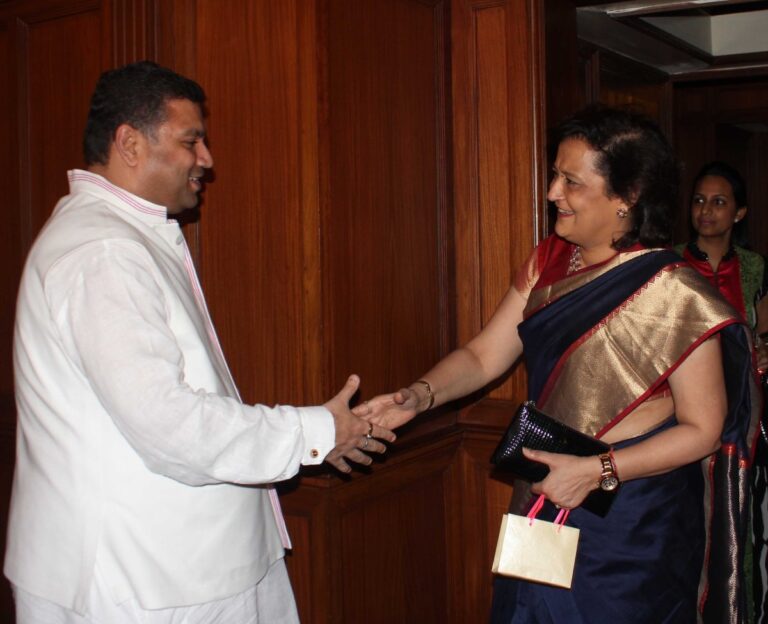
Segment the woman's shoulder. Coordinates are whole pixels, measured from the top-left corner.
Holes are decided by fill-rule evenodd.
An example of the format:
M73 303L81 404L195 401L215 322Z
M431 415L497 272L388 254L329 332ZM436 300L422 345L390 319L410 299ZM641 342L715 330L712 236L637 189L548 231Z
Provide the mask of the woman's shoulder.
M673 245L672 250L678 254L678 255L683 256L685 250L687 246L687 243L678 243L678 244Z
M762 267L765 265L765 258L761 254L736 245L733 246L739 259L740 263L744 264L746 262Z
M567 271L568 262L574 246L553 233L541 241L532 251L526 260L517 270L513 282L513 286L526 300L530 292L539 281L543 273L548 273L554 270L559 273Z
M654 281L658 280L663 286L663 293L662 297L667 305L667 312L671 315L673 309L680 311L681 317L691 322L698 318L717 318L721 321L742 318L737 310L723 297L715 286L693 266L686 262L682 262L668 265L655 277Z
M744 290L745 304L748 310L753 305L754 301L757 296L762 296L768 288L768 271L766 271L766 262L764 257L758 253L735 245L735 250L738 258L743 292Z

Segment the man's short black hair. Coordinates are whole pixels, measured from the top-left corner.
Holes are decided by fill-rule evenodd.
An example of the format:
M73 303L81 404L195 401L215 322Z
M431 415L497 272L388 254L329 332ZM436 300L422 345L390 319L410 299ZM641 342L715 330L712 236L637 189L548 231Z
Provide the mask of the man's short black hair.
M205 103L205 92L198 83L151 61L139 61L103 73L100 77L92 97L83 141L84 157L87 165L107 164L109 157L109 148L118 127L123 124L127 124L150 136L154 136L154 131L166 118L166 102L175 99L187 99L201 106Z

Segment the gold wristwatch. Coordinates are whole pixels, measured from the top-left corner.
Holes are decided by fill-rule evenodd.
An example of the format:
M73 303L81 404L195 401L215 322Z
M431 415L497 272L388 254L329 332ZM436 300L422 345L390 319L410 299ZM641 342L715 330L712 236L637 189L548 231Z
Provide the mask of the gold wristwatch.
M605 491L614 491L619 487L620 483L613 461L610 454L606 454L598 455L602 465L602 472L598 483L600 488Z

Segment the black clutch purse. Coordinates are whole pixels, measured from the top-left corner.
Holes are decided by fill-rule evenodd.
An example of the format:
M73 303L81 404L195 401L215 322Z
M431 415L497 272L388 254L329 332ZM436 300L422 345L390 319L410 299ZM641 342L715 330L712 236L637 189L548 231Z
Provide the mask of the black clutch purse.
M537 409L533 401L527 401L519 407L502 439L490 459L498 470L511 473L529 482L539 482L547 476L549 469L547 465L527 459L522 453L522 447L543 451L581 456L595 456L606 453L610 450L610 446L604 442L575 430L553 419ZM590 493L580 507L602 517L606 514L616 492L598 489Z

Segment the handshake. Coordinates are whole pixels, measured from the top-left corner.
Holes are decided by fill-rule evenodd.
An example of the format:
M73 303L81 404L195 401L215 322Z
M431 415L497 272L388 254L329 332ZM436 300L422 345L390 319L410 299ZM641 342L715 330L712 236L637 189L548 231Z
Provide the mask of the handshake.
M396 437L392 430L409 421L420 412L431 407L433 399L429 385L422 380L411 386L424 385L423 391L413 387L401 389L394 393L380 395L353 408L349 409L349 402L358 389L361 380L355 375L351 375L340 392L324 405L333 415L335 427L335 446L324 459L343 473L352 472L347 460L364 465L370 465L372 460L368 453L382 453L386 451L386 445L381 441L394 442Z

